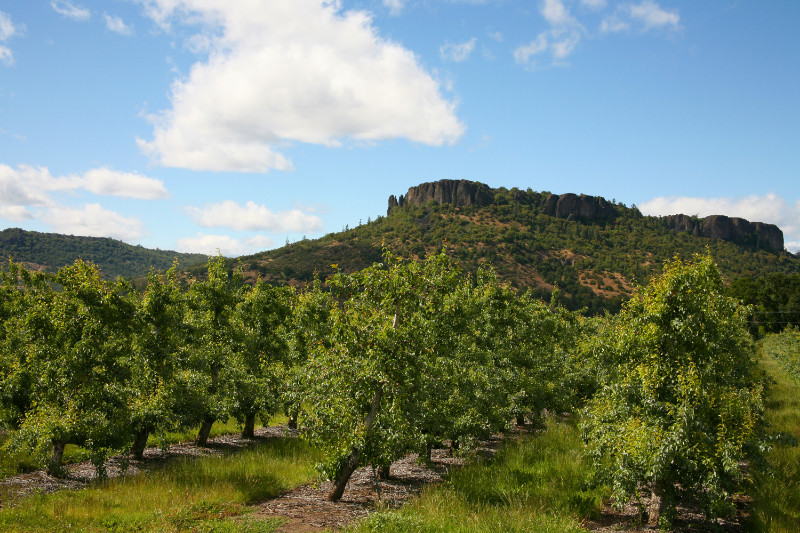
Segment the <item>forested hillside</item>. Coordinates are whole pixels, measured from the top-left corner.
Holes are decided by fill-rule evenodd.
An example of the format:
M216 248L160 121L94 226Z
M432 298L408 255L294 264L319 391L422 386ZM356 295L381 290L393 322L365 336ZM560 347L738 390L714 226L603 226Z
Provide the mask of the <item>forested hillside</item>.
M420 200L419 194L400 205L395 197L390 197L388 214L315 240L303 240L278 249L240 258L246 276L255 279L259 274L268 281L279 284L311 281L316 273L323 279L339 268L347 272L357 271L379 260L384 247L404 257L420 258L445 246L467 271L475 272L481 264L492 263L500 278L519 288L528 288L547 299L555 286L559 288L562 301L570 309L586 308L589 313L617 310L636 284L645 283L661 271L664 262L676 256L687 257L708 250L716 260L726 281L747 277L756 278L772 273L785 275L800 273L800 258L783 250L777 251L751 237L741 240L707 237L698 230L704 220L688 217L644 217L636 207L597 199L604 207L584 217L555 211L552 199L558 197L547 192L522 191L517 189L490 189L481 183L463 182L477 186L470 205L457 205L446 198L423 197L420 206L411 202Z
M145 277L151 267L157 270L169 269L176 258L184 266L206 262L207 256L200 254L189 254L163 250L154 250L128 244L114 239L65 235L27 231L16 228L11 228L0 231L0 257L4 262L10 258L31 268L54 273L61 267L71 264L78 258L97 264L106 279L113 279L118 276L129 277Z

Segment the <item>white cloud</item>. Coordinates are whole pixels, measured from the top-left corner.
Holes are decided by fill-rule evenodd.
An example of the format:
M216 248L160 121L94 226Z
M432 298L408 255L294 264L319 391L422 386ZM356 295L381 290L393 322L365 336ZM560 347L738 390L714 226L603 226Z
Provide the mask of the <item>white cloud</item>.
M227 0L143 0L146 13L164 27L174 20L185 23L200 23L209 48L207 59L194 65L187 77L174 81L171 92L172 108L152 118L154 128L152 140L136 140L143 152L162 165L200 170L265 172L271 169L290 169L293 165L280 151L286 143L299 142L336 146L347 140L372 141L400 138L435 146L455 142L466 130L455 114L455 104L444 99L439 82L422 68L413 52L379 36L368 14L356 11L341 12L340 2L317 0L275 0L268 2L231 2Z
M656 28L664 28L674 30L680 29L680 17L678 11L667 11L663 9L655 2L651 0L644 0L639 4L624 4L618 7L615 12L605 17L601 23L600 28L601 33L613 33L627 31L632 27L637 27L644 31Z
M91 12L87 9L76 5L66 0L53 0L51 3L52 8L58 13L68 18L79 21L84 21L91 18Z
M406 0L383 0L383 5L389 9L390 13L395 16L399 15L405 7Z
M4 219L13 222L19 222L34 218L33 215L26 207L17 205L0 205L0 219Z
M516 62L520 64L526 65L532 68L535 66L535 56L545 52L549 47L549 42L547 37L547 33L540 33L536 39L525 45L523 45L514 50L513 54Z
M27 165L19 165L16 169L0 163L0 205L39 206L51 206L55 204L49 193L60 191L73 191L82 189L100 195L150 200L170 197L162 181L135 173L120 172L104 167L92 169L82 175L73 175L65 177L54 177L46 167L34 167Z
M51 226L53 230L59 233L84 236L109 237L130 242L139 240L145 233L142 221L134 217L127 217L106 209L95 203L86 205L81 209L64 206L58 206L47 208L41 217L42 221Z
M709 198L687 197L657 197L638 206L643 214L657 216L677 214L696 215L702 217L713 215L723 215L743 218L753 222L764 222L777 225L784 233L786 248L796 252L798 248L797 244L800 240L800 199L793 204L772 193L762 196L753 195L742 198Z
M561 0L543 0L540 5L540 11L544 18L552 25L556 26L573 25L577 24L577 22L571 15Z
M246 253L247 247L240 241L228 235L214 235L198 233L195 237L188 237L182 238L177 241L176 251L187 253L198 253L210 255L216 255L218 252L225 256L234 257L242 255Z
M133 28L125 24L125 23L120 17L104 14L105 24L106 22L106 28L111 31L119 34L125 36L129 36L133 35Z
M473 38L463 43L452 43L446 42L444 45L440 46L440 54L443 60L449 60L455 62L462 62L466 60L474 50L477 39Z
M6 13L0 10L0 43L3 43L15 36L21 35L25 27L16 25L12 22L11 17ZM0 44L0 62L8 66L12 66L14 63L14 58L12 50L7 46Z
M631 17L643 23L646 30L655 27L668 27L674 29L679 27L680 18L677 12L670 12L663 9L655 2L651 0L643 0L642 4L632 5L629 6Z
M283 212L274 212L263 206L250 201L243 206L233 201L224 201L219 203L206 205L204 208L188 207L187 211L195 223L204 227L225 227L237 230L261 230L273 232L304 233L312 233L320 231L323 225L319 217L307 214L297 209Z
M87 171L82 177L77 178L75 182L77 186L99 195L115 196L147 200L168 198L169 194L161 180L143 176L137 173L121 172L105 167L101 167Z

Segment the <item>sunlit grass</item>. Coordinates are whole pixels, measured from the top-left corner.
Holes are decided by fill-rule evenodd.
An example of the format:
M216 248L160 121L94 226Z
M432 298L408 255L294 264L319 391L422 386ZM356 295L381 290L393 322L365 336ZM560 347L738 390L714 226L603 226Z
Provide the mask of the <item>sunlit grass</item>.
M0 479L20 473L35 470L43 466L27 453L21 451L16 453L4 452L0 454ZM174 444L194 441L197 437L198 427L184 431L156 433L149 435L147 447L164 447ZM240 433L242 429L241 425L234 417L224 421L218 421L213 424L210 434L210 439L225 435ZM90 459L89 451L80 446L69 444L65 448L63 459L64 464L77 463ZM283 413L273 416L267 424L271 426L284 424L289 420ZM0 447L10 438L10 434L0 433ZM260 427L257 423L256 428Z
M110 480L100 485L77 491L62 491L54 494L33 496L20 501L12 508L0 510L0 531L160 531L169 532L192 531L272 531L280 525L279 521L241 521L251 503L276 496L289 489L312 480L316 474L314 466L320 459L319 454L302 441L295 439L272 439L249 449L222 457L177 460L158 470L135 476Z
M579 432L574 424L549 420L545 433L507 443L493 460L467 466L451 473L446 482L440 486L429 488L420 496L407 504L400 510L376 514L354 528L357 532L376 531L405 532L484 532L488 531L529 532L561 532L582 531L580 519L598 513L602 506L605 489L588 487L589 463L583 455Z
M800 440L800 385L793 381L767 353L762 359L762 366L776 382L768 389L765 415L771 431L775 433L782 433L789 438L775 444L767 459L771 469L754 469L753 502L749 527L750 531L777 533L795 533L800 531L800 448L795 443ZM793 438L795 445L790 442Z

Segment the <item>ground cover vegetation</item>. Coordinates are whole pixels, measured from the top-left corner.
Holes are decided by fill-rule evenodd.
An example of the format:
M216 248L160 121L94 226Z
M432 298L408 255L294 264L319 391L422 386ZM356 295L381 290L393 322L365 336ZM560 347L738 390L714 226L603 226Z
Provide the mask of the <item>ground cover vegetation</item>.
M376 475L391 476L391 463L413 451L424 460L433 446L447 442L455 452L467 450L484 437L507 430L514 421L548 424L547 436L512 445L502 455L506 471L490 482L493 465L479 465L467 478L451 477L447 488L468 514L485 510L487 523L524 531L535 520L551 521L550 530L567 530L597 509L604 493L611 492L617 505L639 502L642 518L669 528L676 504L689 496L698 497L708 517L732 512L731 499L742 484L741 466L758 459L763 440L761 376L755 369L754 346L747 332L747 310L725 294L719 269L708 255L666 263L663 274L635 291L619 315L589 318L560 306L558 296L547 302L502 282L493 268L465 271L445 250L419 258L401 258L388 251L371 267L351 272L332 264L333 274L302 289L273 286L261 281L252 286L220 256L209 260L203 277L183 279L176 268L152 273L143 291L123 281L105 282L93 265L79 261L53 275L31 271L9 262L0 286L0 415L6 438L3 454L24 454L60 475L65 447L78 445L90 456L101 478L107 456L122 452L141 453L142 443L159 435L199 427L197 443L204 444L213 425L233 417L250 433L254 418L283 413L319 451L318 472L335 483L327 498L337 501L356 467L371 466ZM570 486L559 498L534 482L550 455L567 458L553 475ZM552 500L555 514L531 519L522 509ZM579 413L582 423L568 422L557 421L565 413ZM424 520L418 516L383 520Z

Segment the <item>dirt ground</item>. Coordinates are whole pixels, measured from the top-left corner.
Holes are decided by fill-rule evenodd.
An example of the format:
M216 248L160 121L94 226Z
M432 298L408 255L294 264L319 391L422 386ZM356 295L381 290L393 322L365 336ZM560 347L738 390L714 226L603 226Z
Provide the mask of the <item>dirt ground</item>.
M377 481L371 468L361 467L354 473L341 500L337 503L327 502L326 497L332 486L330 481L301 486L278 497L255 504L254 519L282 518L287 521L278 530L284 533L301 533L339 530L365 517L379 508L398 508L428 485L441 482L449 470L463 465L470 457L452 457L449 448L433 449L431 464L418 464L416 454L412 454L394 463L391 468L390 479ZM296 436L297 432L280 427L257 428L255 440L229 435L212 439L206 449L188 443L169 446L168 450L148 447L142 460L131 460L126 475L154 469L175 458L220 455L250 446L266 438ZM76 489L85 487L96 479L93 466L88 462L66 465L67 474L66 478L55 478L42 471L21 474L0 480L0 507L9 504L1 498L19 499L37 493L48 493L66 489ZM679 516L673 531L677 533L722 531L727 532L745 532L741 523L746 515L747 499L740 499L737 503L738 513L734 519L705 523L698 509L690 506L679 508ZM637 523L637 509L632 503L619 512L609 505L597 519L585 521L582 525L588 530L597 533L626 532L633 533L658 531ZM503 442L503 436L497 436L478 447L473 453L491 457ZM120 457L113 457L107 464L108 476L113 477L121 475ZM512 435L528 432L530 428L514 428Z

